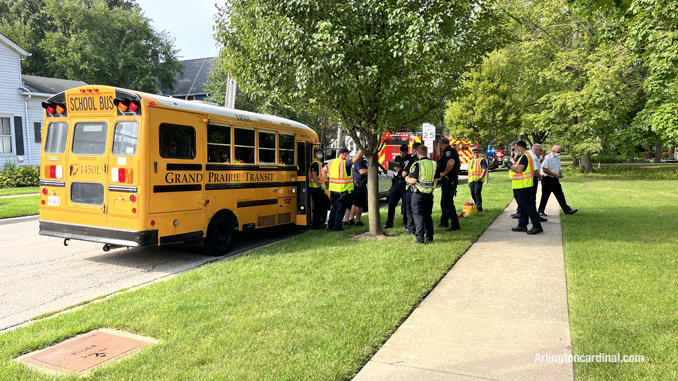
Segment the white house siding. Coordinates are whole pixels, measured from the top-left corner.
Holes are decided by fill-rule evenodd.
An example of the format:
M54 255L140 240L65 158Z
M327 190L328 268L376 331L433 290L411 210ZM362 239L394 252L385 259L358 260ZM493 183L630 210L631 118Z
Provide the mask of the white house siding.
M6 161L16 161L16 155L17 151L14 121L15 117L21 117L22 123L24 154L24 164L28 164L28 143L26 138L27 124L25 119L24 101L25 97L18 92L21 85L20 55L8 46L0 42L0 117L10 117L12 140L12 153L8 154L0 153L0 165L4 165Z
M28 131L30 143L31 155L31 164L38 165L40 162L41 145L45 142L41 140L41 143L36 142L34 123L40 123L43 129L44 127L45 111L41 104L49 98L33 95L28 101L28 116L29 120ZM40 135L38 139L41 139Z

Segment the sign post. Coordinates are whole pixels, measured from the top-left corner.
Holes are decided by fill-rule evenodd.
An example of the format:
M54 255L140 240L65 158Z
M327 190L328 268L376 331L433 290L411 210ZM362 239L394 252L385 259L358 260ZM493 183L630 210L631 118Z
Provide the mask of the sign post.
M422 139L425 145L428 149L428 156L432 158L433 152L433 143L435 139L436 135L436 131L435 126L429 123L424 123L422 127Z

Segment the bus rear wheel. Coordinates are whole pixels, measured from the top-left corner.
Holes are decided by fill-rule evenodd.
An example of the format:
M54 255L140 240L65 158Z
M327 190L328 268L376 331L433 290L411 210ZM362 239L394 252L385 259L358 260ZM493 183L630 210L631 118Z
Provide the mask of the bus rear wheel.
M226 254L232 246L234 239L234 228L230 219L224 216L216 216L211 221L207 229L206 238L204 248L205 254L213 256L221 256Z

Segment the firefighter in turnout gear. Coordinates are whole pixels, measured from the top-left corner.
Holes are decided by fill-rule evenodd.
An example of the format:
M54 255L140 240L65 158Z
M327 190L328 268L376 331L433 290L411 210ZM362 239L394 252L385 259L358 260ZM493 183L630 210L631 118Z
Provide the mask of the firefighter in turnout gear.
M426 145L422 145L417 148L417 155L418 161L413 164L411 170L406 180L412 192L411 198L413 217L416 229L415 233L416 239L415 243L420 244L433 241L434 229L432 217L432 212L434 201L433 191L436 185L435 177L437 165L427 157L428 151Z

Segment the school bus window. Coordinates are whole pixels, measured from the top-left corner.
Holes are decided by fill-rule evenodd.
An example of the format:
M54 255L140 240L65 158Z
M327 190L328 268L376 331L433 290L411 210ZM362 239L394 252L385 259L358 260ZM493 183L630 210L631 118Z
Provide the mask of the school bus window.
M73 154L86 155L100 155L104 154L106 148L107 134L107 124L103 122L83 122L75 124L72 149Z
M75 204L99 205L103 205L104 197L104 186L100 183L73 182L71 185L71 202Z
M45 153L61 154L65 152L67 137L68 128L68 124L64 122L58 122L56 123L50 123L48 127L45 145Z
M159 127L159 142L160 154L162 158L185 159L195 159L196 145L195 129L190 126L175 125L163 123Z
M208 145L208 162L217 163L230 163L231 130L230 126L207 125Z
M113 141L112 154L115 156L134 156L137 148L138 132L138 122L119 122L115 125Z
M260 131L258 132L259 140L259 164L276 164L276 157L275 153L276 149L276 135L274 132Z
M279 135L279 165L294 165L294 155L295 157L294 148L295 148L294 141L294 135L281 133Z
M255 148L255 131L250 129L234 128L234 159L233 164L254 164L255 160L254 156Z

